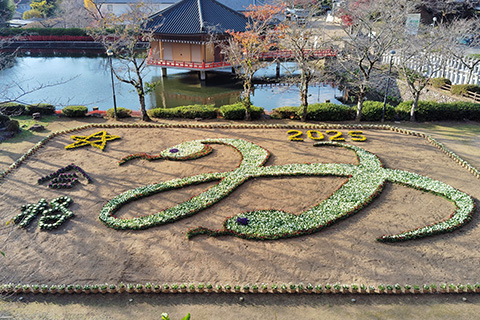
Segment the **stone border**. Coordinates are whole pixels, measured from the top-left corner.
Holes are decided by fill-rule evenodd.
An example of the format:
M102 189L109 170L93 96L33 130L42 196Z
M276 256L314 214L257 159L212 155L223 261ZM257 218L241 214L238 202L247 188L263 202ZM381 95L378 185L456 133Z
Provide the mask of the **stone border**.
M414 285L381 285L376 286L336 284L316 285L291 284L253 285L217 285L191 284L187 285L166 284L162 286L149 284L110 285L106 284L96 285L42 285L14 284L13 283L0 285L0 294L6 295L11 294L38 293L47 294L66 293L71 294L78 293L120 293L124 292L133 293L281 293L322 294L427 294L450 293L480 293L480 283L472 284L449 284L443 283L439 285L434 284ZM432 137L423 133L387 125L355 124L231 124L147 124L91 124L52 133L40 141L5 170L0 173L0 184L5 177L19 166L51 139L59 135L90 128L199 128L250 129L349 129L386 130L420 137L425 139L470 172L475 177L480 179L480 171Z

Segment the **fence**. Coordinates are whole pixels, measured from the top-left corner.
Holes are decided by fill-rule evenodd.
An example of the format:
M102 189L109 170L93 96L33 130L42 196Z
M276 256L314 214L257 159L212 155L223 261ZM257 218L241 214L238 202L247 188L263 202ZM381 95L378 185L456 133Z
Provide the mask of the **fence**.
M475 84L480 85L480 62L473 69L470 81L467 83L469 72L470 74L470 69L465 66L460 60L452 58L446 58L442 56L438 56L432 55L429 59L428 65L424 64L425 59L412 60L406 65L411 69L423 73L427 72L432 75L432 78L442 77L447 78L454 84ZM388 64L390 60L390 54L383 55L382 63ZM468 57L465 61L470 65L473 65L477 60ZM401 57L397 56L393 56L393 63L395 64L400 62Z

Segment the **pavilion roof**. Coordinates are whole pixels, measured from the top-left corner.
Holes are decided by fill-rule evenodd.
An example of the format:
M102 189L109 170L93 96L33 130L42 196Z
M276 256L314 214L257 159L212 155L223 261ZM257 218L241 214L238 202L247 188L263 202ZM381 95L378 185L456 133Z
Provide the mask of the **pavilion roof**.
M155 34L168 34L185 35L215 33L216 34L224 34L226 30L245 31L247 19L244 15L214 0L183 0L151 16L146 25L146 29L155 29Z

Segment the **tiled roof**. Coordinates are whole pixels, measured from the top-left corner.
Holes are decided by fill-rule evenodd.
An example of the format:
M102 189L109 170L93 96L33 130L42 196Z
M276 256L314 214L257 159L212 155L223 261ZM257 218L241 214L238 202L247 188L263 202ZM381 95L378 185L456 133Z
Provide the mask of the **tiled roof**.
M182 0L174 5L151 16L149 21L146 26L146 29L155 29L155 34L205 34L210 32L217 33L223 33L227 30L244 31L246 26L247 20L243 15L214 0Z

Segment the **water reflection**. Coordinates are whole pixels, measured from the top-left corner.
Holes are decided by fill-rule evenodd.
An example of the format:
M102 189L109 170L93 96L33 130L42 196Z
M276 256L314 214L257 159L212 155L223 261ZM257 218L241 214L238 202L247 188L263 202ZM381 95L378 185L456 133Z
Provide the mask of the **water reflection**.
M57 83L63 83L32 92L19 99L24 103L34 103L45 102L54 104L60 108L67 105L84 105L90 108L97 107L101 110L106 110L113 107L113 101L111 91L110 73L107 59L103 57L67 57L63 56L47 57L30 57L17 57L14 64L8 68L0 71L0 85L3 89L3 101L7 97L15 97L24 92L39 86ZM168 69L168 77L162 79L160 68L154 67L146 68L145 81L152 83L158 81L158 85L154 91L146 97L147 108L162 107L173 107L194 104L212 104L219 106L236 102L240 97L242 90L242 84L227 70L223 72L207 72L207 83L202 83L198 77L198 73L175 69ZM251 99L254 105L263 107L267 110L283 106L298 106L300 103L298 87L257 83ZM115 80L115 84L117 95L117 106L139 111L138 97L132 86ZM327 84L321 84L310 87L309 103L323 102L328 100L334 103L340 103L335 97L341 95L340 91ZM275 65L259 72L259 77L275 77Z

